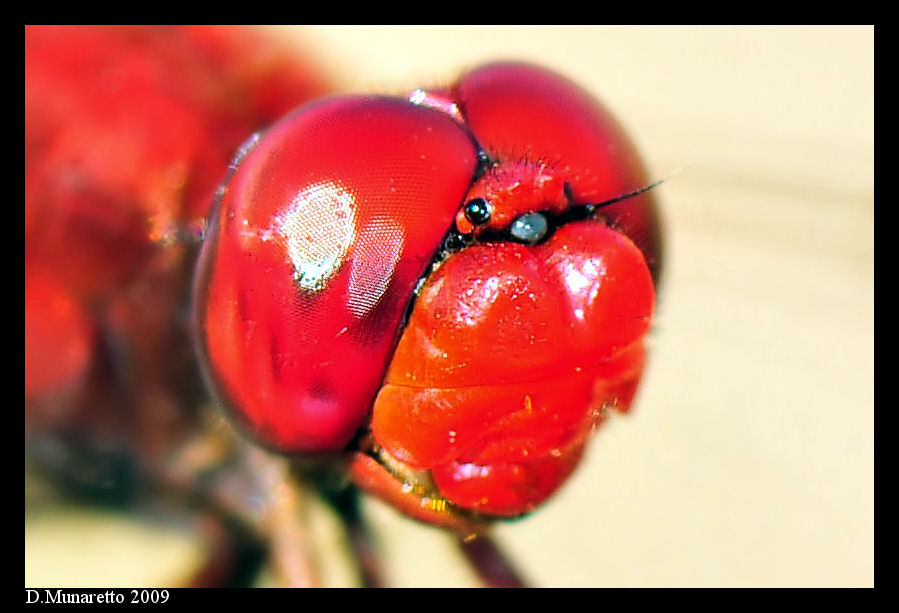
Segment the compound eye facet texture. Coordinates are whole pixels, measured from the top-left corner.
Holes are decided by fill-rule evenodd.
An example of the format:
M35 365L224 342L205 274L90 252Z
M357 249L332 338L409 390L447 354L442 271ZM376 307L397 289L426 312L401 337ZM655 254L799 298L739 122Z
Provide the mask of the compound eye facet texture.
M349 442L371 407L390 358L412 290L439 247L468 188L476 165L476 150L466 131L447 115L391 97L348 97L327 100L302 108L273 125L239 163L228 180L211 221L196 278L196 324L208 378L223 403L266 445L282 451L310 453L339 451Z

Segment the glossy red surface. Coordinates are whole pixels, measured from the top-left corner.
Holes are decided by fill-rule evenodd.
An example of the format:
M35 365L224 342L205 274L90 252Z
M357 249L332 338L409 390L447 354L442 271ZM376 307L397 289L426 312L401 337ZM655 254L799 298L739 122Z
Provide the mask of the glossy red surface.
M486 196L498 209L494 225L503 226L522 213L531 210L563 210L569 204L602 203L650 184L635 148L617 120L583 89L556 73L527 64L504 63L484 66L465 75L450 93L464 116L466 124L497 165L474 184L469 197ZM644 253L654 279L658 281L662 260L661 230L657 209L651 192L603 208L600 215L633 240ZM562 184L568 184L571 203L562 200Z
M298 109L246 144L222 187L208 226L194 282L196 337L207 380L231 415L265 446L296 455L351 451L350 473L356 482L420 520L467 533L488 516L515 516L532 510L557 490L575 468L605 408L628 409L640 377L661 257L658 216L650 193L604 207L591 220L583 210L647 185L638 157L619 125L586 92L552 72L521 64L495 64L472 71L450 88L418 92L407 99L357 96L327 99ZM234 148L254 130L325 87L313 74L240 29L190 28L27 28L26 35L26 405L31 422L61 423L72 405L72 424L97 411L105 428L120 426L161 454L193 406L192 366L179 317L190 267L190 236L203 222ZM511 242L505 233L520 214L546 212L551 224L549 238L533 246ZM494 213L488 223L474 229L461 211L472 198L486 198ZM455 229L469 235L467 243L456 235L447 252L438 253ZM435 255L446 258L431 271Z
M588 220L585 205L599 205L647 185L636 151L611 116L578 87L549 71L521 64L498 64L472 71L451 88L412 92L409 99L350 97L329 99L299 110L269 129L239 160L212 221L196 280L197 322L208 375L224 404L264 445L294 453L338 452L359 434L364 455L355 454L352 473L358 484L421 520L442 525L469 525L455 511L462 509L489 516L515 516L532 510L558 489L576 467L588 437L608 408L628 409L643 370L643 339L651 323L661 251L655 205L649 193L604 208ZM511 242L502 235L521 214L542 211L557 228L536 246ZM449 232L469 233L472 244L448 252L424 280L404 330L403 316L416 286ZM488 222L474 229L461 211L472 198L486 198L493 212Z
M566 225L545 243L532 247L510 243L479 244L459 252L434 272L423 287L374 408L372 427L375 438L389 454L416 470L431 470L439 491L456 505L490 514L513 516L532 509L558 488L574 467L587 436L600 419L602 407L626 410L643 368L642 339L648 330L654 306L654 287L642 254L628 238L597 221L584 221Z
M286 452L325 452L342 450L362 423L379 388L413 290L440 245L474 173L476 151L467 134L447 115L393 98L347 97L323 101L298 111L272 127L242 161L228 183L202 255L197 280L198 319L209 375L224 402L265 444Z
M594 220L568 221L544 242L531 246L509 242L478 242L453 255L430 275L421 291L374 408L371 428L382 452L409 469L428 472L437 492L457 507L487 515L515 516L532 510L554 493L575 469L588 438L608 408L628 410L641 377L644 359L643 338L649 330L661 260L660 228L652 194L645 193L599 209ZM483 197L493 210L488 222L475 227L460 208L456 216L456 228L475 237L495 237L521 215L536 211L561 220L571 207L605 203L648 184L636 151L616 121L582 89L554 73L525 64L495 64L474 70L449 89L422 93L419 97L432 107L446 110L471 132L489 161L462 201Z

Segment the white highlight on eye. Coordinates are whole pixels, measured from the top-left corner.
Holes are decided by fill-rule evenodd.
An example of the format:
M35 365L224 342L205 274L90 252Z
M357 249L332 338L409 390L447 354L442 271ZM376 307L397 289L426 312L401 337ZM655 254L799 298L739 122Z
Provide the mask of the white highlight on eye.
M324 288L326 281L338 271L355 237L356 206L354 193L332 181L309 185L299 191L283 214L273 218L272 232L286 240L287 252L294 269L294 278L302 289L309 291L319 291Z
M405 245L405 231L399 223L387 216L376 216L360 231L357 243L359 248L353 259L350 271L347 306L354 315L361 318L368 314L378 303L389 287Z
M436 96L425 90L420 88L411 92L408 99L412 104L440 111L449 115L458 121L462 121L461 113L457 104L441 96Z

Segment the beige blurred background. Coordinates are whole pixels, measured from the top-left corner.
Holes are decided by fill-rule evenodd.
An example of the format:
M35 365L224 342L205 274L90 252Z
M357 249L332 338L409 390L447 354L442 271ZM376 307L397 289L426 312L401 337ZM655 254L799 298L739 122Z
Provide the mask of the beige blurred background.
M582 468L554 500L530 518L496 527L496 538L537 586L872 586L874 581L873 220L874 28L556 27L304 27L273 29L321 62L347 91L390 92L449 81L465 69L491 59L527 59L558 70L590 89L614 112L634 137L654 178L671 177L658 191L666 222L668 258L648 372L633 414L613 420L599 431ZM377 502L366 505L381 546L389 583L400 586L468 586L476 583L444 534L405 520ZM88 514L78 532L99 558L123 556L143 571L121 583L162 582L196 552L185 535L162 535L152 526L135 527ZM77 553L52 531L70 531L49 519L26 522L26 578L53 583L46 561ZM348 580L330 518L315 519L327 583L340 586ZM84 583L71 575L55 582ZM89 565L83 553L76 567Z

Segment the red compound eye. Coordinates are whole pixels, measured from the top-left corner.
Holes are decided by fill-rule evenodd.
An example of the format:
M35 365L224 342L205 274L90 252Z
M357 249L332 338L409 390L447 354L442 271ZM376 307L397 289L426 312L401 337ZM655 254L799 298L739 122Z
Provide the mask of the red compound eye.
M276 124L240 162L215 213L198 276L197 308L210 377L223 398L265 443L288 452L322 452L342 450L360 427L379 389L399 333L403 315L417 283L439 247L475 171L476 151L470 137L448 116L398 99L353 97L328 100L306 108Z
M477 69L446 90L417 91L408 98L340 97L301 108L245 147L222 191L205 244L196 281L196 309L200 346L210 381L232 413L268 446L294 453L353 452L352 474L359 485L395 503L416 518L466 531L479 516L515 516L532 510L557 490L577 465L589 435L608 408L628 409L640 378L661 260L660 230L653 195L644 193L609 203L648 184L633 147L615 120L584 91L556 74L523 64L496 64Z

